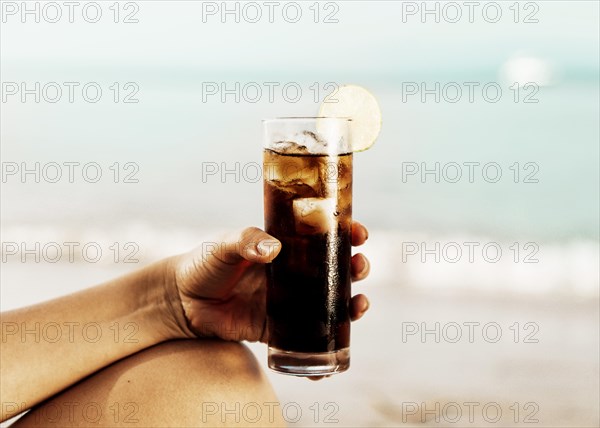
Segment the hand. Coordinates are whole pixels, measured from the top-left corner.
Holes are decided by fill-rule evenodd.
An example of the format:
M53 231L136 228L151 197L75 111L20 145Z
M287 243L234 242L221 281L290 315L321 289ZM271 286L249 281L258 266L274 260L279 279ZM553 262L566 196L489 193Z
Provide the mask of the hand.
M197 337L217 337L227 340L239 341L243 340L267 342L268 334L266 327L266 277L264 264L272 261L281 250L281 243L274 238L258 228L250 227L237 234L228 235L175 258L173 263L174 277L188 326ZM352 256L351 273L353 281L363 280L368 274L370 267L367 258L360 253ZM368 309L369 303L365 295L359 294L351 299L351 317L353 321L361 318ZM362 245L368 237L367 229L357 221L352 224L352 246Z

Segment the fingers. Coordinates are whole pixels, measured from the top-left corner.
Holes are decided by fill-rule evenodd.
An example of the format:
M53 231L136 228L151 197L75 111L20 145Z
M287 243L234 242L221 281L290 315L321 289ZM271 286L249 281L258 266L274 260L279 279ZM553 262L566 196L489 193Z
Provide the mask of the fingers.
M351 263L351 276L353 281L359 281L366 278L370 271L370 264L367 258L361 253L358 253L352 256Z
M359 246L365 243L368 238L368 231L366 227L357 221L353 221L352 226L352 246Z
M230 264L234 264L239 262L244 259L256 263L269 263L278 255L281 249L281 242L276 239L259 228L253 227L249 227L236 234L232 235L225 238L223 243L213 243L210 253L218 258L225 263Z
M353 281L360 281L368 276L370 269L370 264L367 258L363 254L359 253L352 257L351 264L351 273ZM352 321L355 321L361 318L369 308L370 304L366 296L362 294L359 294L351 298L350 311L350 316Z
M259 228L253 227L249 227L236 234L230 235L224 239L222 243L213 242L205 243L205 247L203 253L213 255L225 263L230 264L234 264L239 262L244 259L256 263L269 263L278 255L281 249L281 242L276 239ZM368 275L369 269L369 264L365 257L361 255L359 257L354 256L352 261L353 271L353 280L359 280L363 279ZM352 245L357 246L362 245L368 238L368 232L365 226L354 220L352 226Z
M362 294L359 294L351 298L350 311L350 316L352 321L355 321L361 318L366 312L369 309L370 305L369 301L366 296Z

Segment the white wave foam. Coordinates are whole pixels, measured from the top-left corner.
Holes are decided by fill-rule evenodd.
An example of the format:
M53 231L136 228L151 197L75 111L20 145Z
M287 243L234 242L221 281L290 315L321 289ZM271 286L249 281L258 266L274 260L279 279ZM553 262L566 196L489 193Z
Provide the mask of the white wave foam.
M375 286L408 287L441 292L468 290L473 292L523 294L531 295L544 294L570 295L584 297L595 297L599 295L599 264L600 252L598 243L590 240L585 241L528 243L494 239L480 236L433 236L423 233L382 230L371 230L369 239L365 245L354 251L366 253L371 263L371 274L368 281ZM62 246L66 242L78 242L74 263L86 263L79 250L87 243L97 243L106 254L96 263L108 265L115 263L112 247L117 242L124 257L123 246L127 243L134 243L138 249L135 256L139 260L137 266L165 257L187 251L220 235L224 231L212 229L201 230L183 227L158 227L136 222L128 226L108 230L95 228L77 230L57 228L49 226L16 225L3 228L2 263L21 263L21 248L14 254L6 252L8 243L24 244L24 249L30 250L39 242L42 249L46 243L54 242ZM25 254L26 262L33 262L33 256ZM69 263L66 253L59 262ZM498 248L502 256L497 257Z

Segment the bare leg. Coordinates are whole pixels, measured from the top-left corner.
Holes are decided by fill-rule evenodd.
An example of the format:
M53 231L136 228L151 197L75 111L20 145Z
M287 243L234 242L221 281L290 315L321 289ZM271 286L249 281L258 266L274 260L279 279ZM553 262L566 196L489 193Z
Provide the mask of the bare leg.
M16 422L14 427L34 426L38 427L101 426L152 427L223 426L245 425L254 427L271 425L284 426L278 401L269 383L253 355L246 346L238 343L212 340L181 340L163 343L121 360L85 379L38 406Z

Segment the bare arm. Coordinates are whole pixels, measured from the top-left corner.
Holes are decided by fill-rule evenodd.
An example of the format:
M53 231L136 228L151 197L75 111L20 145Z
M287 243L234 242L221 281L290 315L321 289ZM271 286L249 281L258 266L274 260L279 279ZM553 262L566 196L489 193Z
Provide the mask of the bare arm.
M186 328L175 282L164 280L169 271L167 259L107 283L41 304L1 314L2 333L1 354L2 380L1 384L2 408L1 420L5 420L39 403L98 370L118 360L165 340L186 336ZM13 406L5 406L4 403L17 403L19 410Z
M112 363L144 349L170 339L202 337L217 337L228 340L266 341L266 278L263 263L269 263L279 253L280 243L259 228L247 228L237 233L217 239L209 252L203 247L169 258L93 288L33 306L1 314L2 338L0 355L2 411L1 419L5 420L37 404ZM356 281L366 278L369 271L368 260L359 253L352 258L352 279ZM366 297L359 294L352 298L351 319L359 319L369 307ZM356 222L353 226L353 245L360 245L366 241L368 234L365 227ZM16 406L4 406L13 402Z

